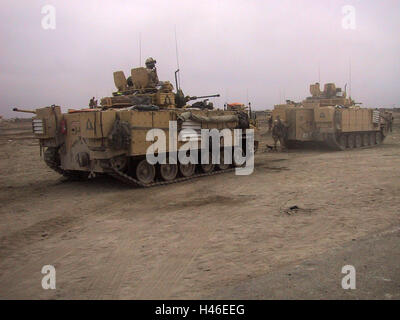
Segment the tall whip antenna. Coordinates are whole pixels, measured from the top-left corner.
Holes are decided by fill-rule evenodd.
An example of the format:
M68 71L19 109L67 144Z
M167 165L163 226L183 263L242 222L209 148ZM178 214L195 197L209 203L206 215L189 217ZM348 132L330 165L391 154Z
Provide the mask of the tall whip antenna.
M177 36L176 25L174 26L175 36L176 52L177 68L177 70L180 70L179 60L178 45ZM180 88L180 75L178 72L177 77L178 75L178 82Z
M318 63L318 83L320 83L320 63Z
M141 43L141 33L139 33L139 64L140 68L142 65L142 61L141 52L142 54L141 50L142 52Z
M349 59L349 96L351 99L351 91L352 87L351 86L352 82L351 77L352 77L351 70L351 56Z
M229 102L228 90L229 89L225 88L225 99L224 110L228 109L227 108L228 100Z

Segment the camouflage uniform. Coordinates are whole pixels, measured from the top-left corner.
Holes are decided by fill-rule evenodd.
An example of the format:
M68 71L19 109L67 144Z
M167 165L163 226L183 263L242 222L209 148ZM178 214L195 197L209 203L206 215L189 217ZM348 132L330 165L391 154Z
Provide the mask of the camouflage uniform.
M94 96L91 100L90 98L89 107L90 108L95 108L97 105L97 101L96 103L95 98Z
M159 85L159 81L157 73L157 70L155 66L156 62L157 61L152 58L151 57L147 59L146 60L145 64L150 77L150 86L153 87Z
M274 140L274 147L276 150L278 140L279 140L281 148L285 148L285 145L284 141L286 134L286 128L279 118L278 119L274 121L274 125L272 129L272 137Z
M383 117L383 118L385 122L385 124L387 128L387 132L392 132L392 126L394 118L393 117L391 113L387 112L385 112L382 117Z
M273 119L271 115L268 120L268 132L271 132L272 129Z
M389 131L392 132L392 130L394 118L392 114L390 114L389 119Z

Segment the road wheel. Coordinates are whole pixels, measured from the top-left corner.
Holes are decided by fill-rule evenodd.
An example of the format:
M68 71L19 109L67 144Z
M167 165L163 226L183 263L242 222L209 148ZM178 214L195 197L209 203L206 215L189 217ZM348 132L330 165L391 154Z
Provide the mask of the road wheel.
M136 169L136 178L141 182L145 184L148 184L154 181L155 175L155 169L154 165L149 164L145 158L144 160L140 161L137 166Z
M370 133L369 136L370 145L372 146L375 145L376 142L375 137L375 133Z
M161 164L160 167L160 174L161 178L165 181L171 181L175 179L177 175L178 171L178 165L176 164Z
M346 149L347 147L347 136L345 134L341 134L339 137L338 142L340 146L342 149Z
M355 135L353 134L349 134L348 137L348 147L350 148L354 148L355 146Z
M191 163L187 163L189 164L179 164L179 170L182 176L185 177L189 177L193 175L195 171L195 165Z
M201 164L200 166L203 173L209 173L213 171L215 166L212 162L212 157L211 152L209 158L209 163L207 164Z
M235 152L237 153L233 152L233 160L232 160L234 168L235 167L244 167L245 165L245 160L241 165L240 162L240 158L239 160L240 155L240 151L238 152L239 151ZM239 149L243 152L241 152L242 157L246 156L245 155L243 149Z
M224 149L222 149L220 153L220 162L221 163L217 164L218 169L223 170L225 170L229 168L230 164L225 164L224 157Z
M111 158L111 162L114 168L118 169L120 171L125 171L128 165L128 158L125 156L118 156L120 157L116 157L112 159Z
M370 144L370 139L368 134L366 133L364 133L362 137L363 137L363 146L369 146Z
M255 154L258 150L259 146L259 141L254 141L254 152Z
M360 148L362 145L362 138L360 134L356 134L355 137L355 146L356 148Z
M377 132L375 136L376 145L377 144L381 144L382 140L382 134L381 132Z

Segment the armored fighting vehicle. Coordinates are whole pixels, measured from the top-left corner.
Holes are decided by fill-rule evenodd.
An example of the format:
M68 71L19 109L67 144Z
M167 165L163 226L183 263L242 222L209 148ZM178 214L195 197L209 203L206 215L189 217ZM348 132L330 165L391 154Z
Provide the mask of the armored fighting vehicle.
M332 83L326 83L322 92L319 83L310 85L310 90L311 96L299 103L287 100L287 104L276 105L273 111L273 120L280 119L286 127L286 131L284 139L286 146L289 148L298 142L310 141L321 142L335 149L340 150L373 146L382 143L387 134L391 119L383 112L376 109L362 108L353 99L347 97L346 90L343 91Z
M211 103L204 101L190 105L186 104L191 100L210 97L195 97L185 96L176 81L177 91L173 92L173 86L169 81L159 82L153 70L142 67L131 69L131 76L127 79L122 71L114 72L114 80L117 91L109 97L102 98L99 106L77 110L69 109L67 113L63 113L60 107L55 105L31 111L15 109L13 111L31 112L35 114L32 120L34 136L40 140L40 147L44 152L44 160L51 169L69 178L82 179L100 174L107 174L134 186L145 187L176 182L200 176L209 175L228 171L239 164L234 156L227 160L225 149L233 150L232 146L235 142L243 147L242 155L249 156L252 148L246 150L246 130L250 127L248 115L244 112L216 110ZM169 157L170 153L178 151L189 142L194 143L200 159L202 144L201 129L229 129L231 137L220 136L220 162L216 163L191 160L187 164L178 157ZM166 162L153 164L147 160L146 155L152 147L154 157L165 156ZM152 129L159 129L165 133L166 140L163 146L161 136L155 137ZM234 129L241 129L239 138L235 138ZM207 148L211 148L210 142Z

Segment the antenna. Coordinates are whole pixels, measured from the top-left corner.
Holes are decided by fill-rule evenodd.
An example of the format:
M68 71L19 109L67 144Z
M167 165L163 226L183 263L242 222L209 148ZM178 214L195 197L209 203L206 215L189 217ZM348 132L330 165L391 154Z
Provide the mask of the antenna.
M224 110L227 110L227 105L229 100L228 93L228 88L225 88L225 99Z
M142 61L141 52L142 54L141 50L142 52L141 45L141 33L139 33L139 64L140 68L142 65Z
M349 98L351 98L351 88L352 90L351 85L351 80L352 82L351 78L352 74L351 73L351 66L352 68L351 63L351 56L349 59Z
M248 102L249 111L249 115L250 119L252 119L252 115L251 102Z
M249 116L251 120L252 111L251 113L251 102L249 100L249 96L248 87L246 90L246 95L247 103L249 110Z
M320 61L318 64L318 83L320 83Z
M175 36L176 53L177 66L177 70L181 69L180 68L179 61L178 44L177 37L176 25L174 26ZM178 83L180 88L180 75L178 72L177 85Z
M180 89L178 81L178 77L177 79L179 73L179 69L178 68L175 72L175 81L177 93L179 89Z

